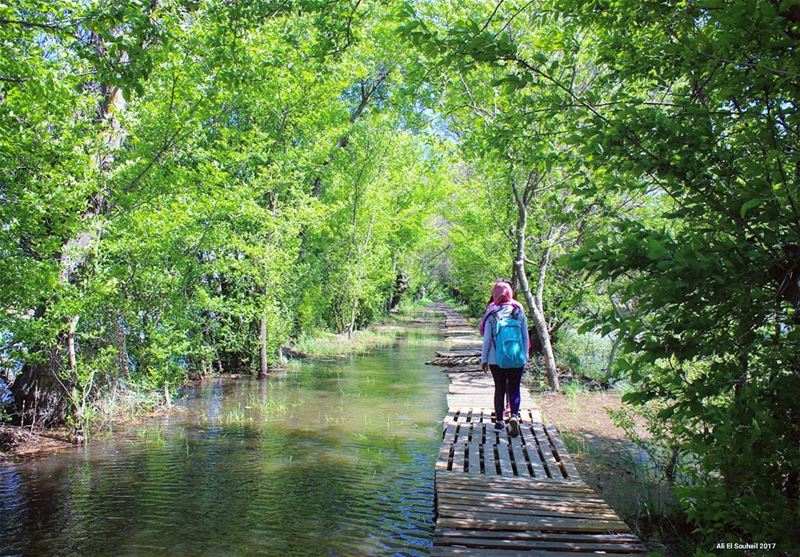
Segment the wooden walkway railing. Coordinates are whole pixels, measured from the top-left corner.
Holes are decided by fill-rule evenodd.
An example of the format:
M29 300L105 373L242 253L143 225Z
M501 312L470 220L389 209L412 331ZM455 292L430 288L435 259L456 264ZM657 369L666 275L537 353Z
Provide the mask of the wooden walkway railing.
M451 381L448 394L448 412L443 423L443 439L435 471L436 522L432 555L436 557L454 556L507 557L518 555L556 557L593 555L628 556L645 553L645 548L613 510L582 481L555 426L542 423L541 415L527 389L523 388L521 433L518 437L511 437L506 430L496 431L493 425L493 384L491 376L478 370L480 342L476 331L458 312L443 304L436 304L429 309L445 314L445 336L451 344L449 352L438 354L431 364L445 366Z

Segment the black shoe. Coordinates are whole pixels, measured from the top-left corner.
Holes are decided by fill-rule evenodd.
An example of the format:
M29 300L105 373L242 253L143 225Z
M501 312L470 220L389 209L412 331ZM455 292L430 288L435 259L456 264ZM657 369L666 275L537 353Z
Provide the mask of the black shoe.
M500 431L504 429L505 425L502 421L500 422L495 422L494 427L495 431Z
M512 415L510 419L509 424L510 435L513 437L517 437L519 434L519 419L517 415Z

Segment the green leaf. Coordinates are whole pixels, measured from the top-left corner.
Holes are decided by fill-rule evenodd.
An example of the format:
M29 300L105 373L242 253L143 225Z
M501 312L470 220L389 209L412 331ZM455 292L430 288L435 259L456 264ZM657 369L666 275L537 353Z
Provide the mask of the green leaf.
M759 198L754 198L744 203L743 203L740 209L740 215L743 219L747 212L751 209L761 204L763 200Z
M670 254L668 252L660 242L651 236L647 241L647 258L655 261L662 259L668 256Z

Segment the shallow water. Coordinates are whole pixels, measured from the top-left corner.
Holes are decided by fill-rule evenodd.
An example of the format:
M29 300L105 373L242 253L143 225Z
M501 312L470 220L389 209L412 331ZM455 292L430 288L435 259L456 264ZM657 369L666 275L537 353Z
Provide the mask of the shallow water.
M213 380L190 390L171 416L117 432L82 449L65 451L0 469L0 555L230 556L341 555L429 555L433 524L433 473L440 436L440 422L446 411L446 376L423 363L436 349L400 340L395 346L342 362L304 364L300 371L278 374L263 382L252 379Z

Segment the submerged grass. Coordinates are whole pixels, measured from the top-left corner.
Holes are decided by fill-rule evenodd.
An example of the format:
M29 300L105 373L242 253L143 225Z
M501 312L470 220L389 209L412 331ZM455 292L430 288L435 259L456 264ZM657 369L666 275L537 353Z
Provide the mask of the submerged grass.
M163 427L142 427L137 430L136 433L137 438L149 446L162 447L166 445L166 436Z
M133 422L152 415L171 407L171 400L166 399L164 391L152 389L136 385L123 387L116 385L100 392L85 409L82 423L67 423L73 430L79 427L83 430L85 441L110 433L114 425Z
M288 396L278 396L271 393L264 396L252 394L248 402L247 409L254 408L258 410L261 414L265 418L271 415L285 415L291 408L297 404L290 402Z

